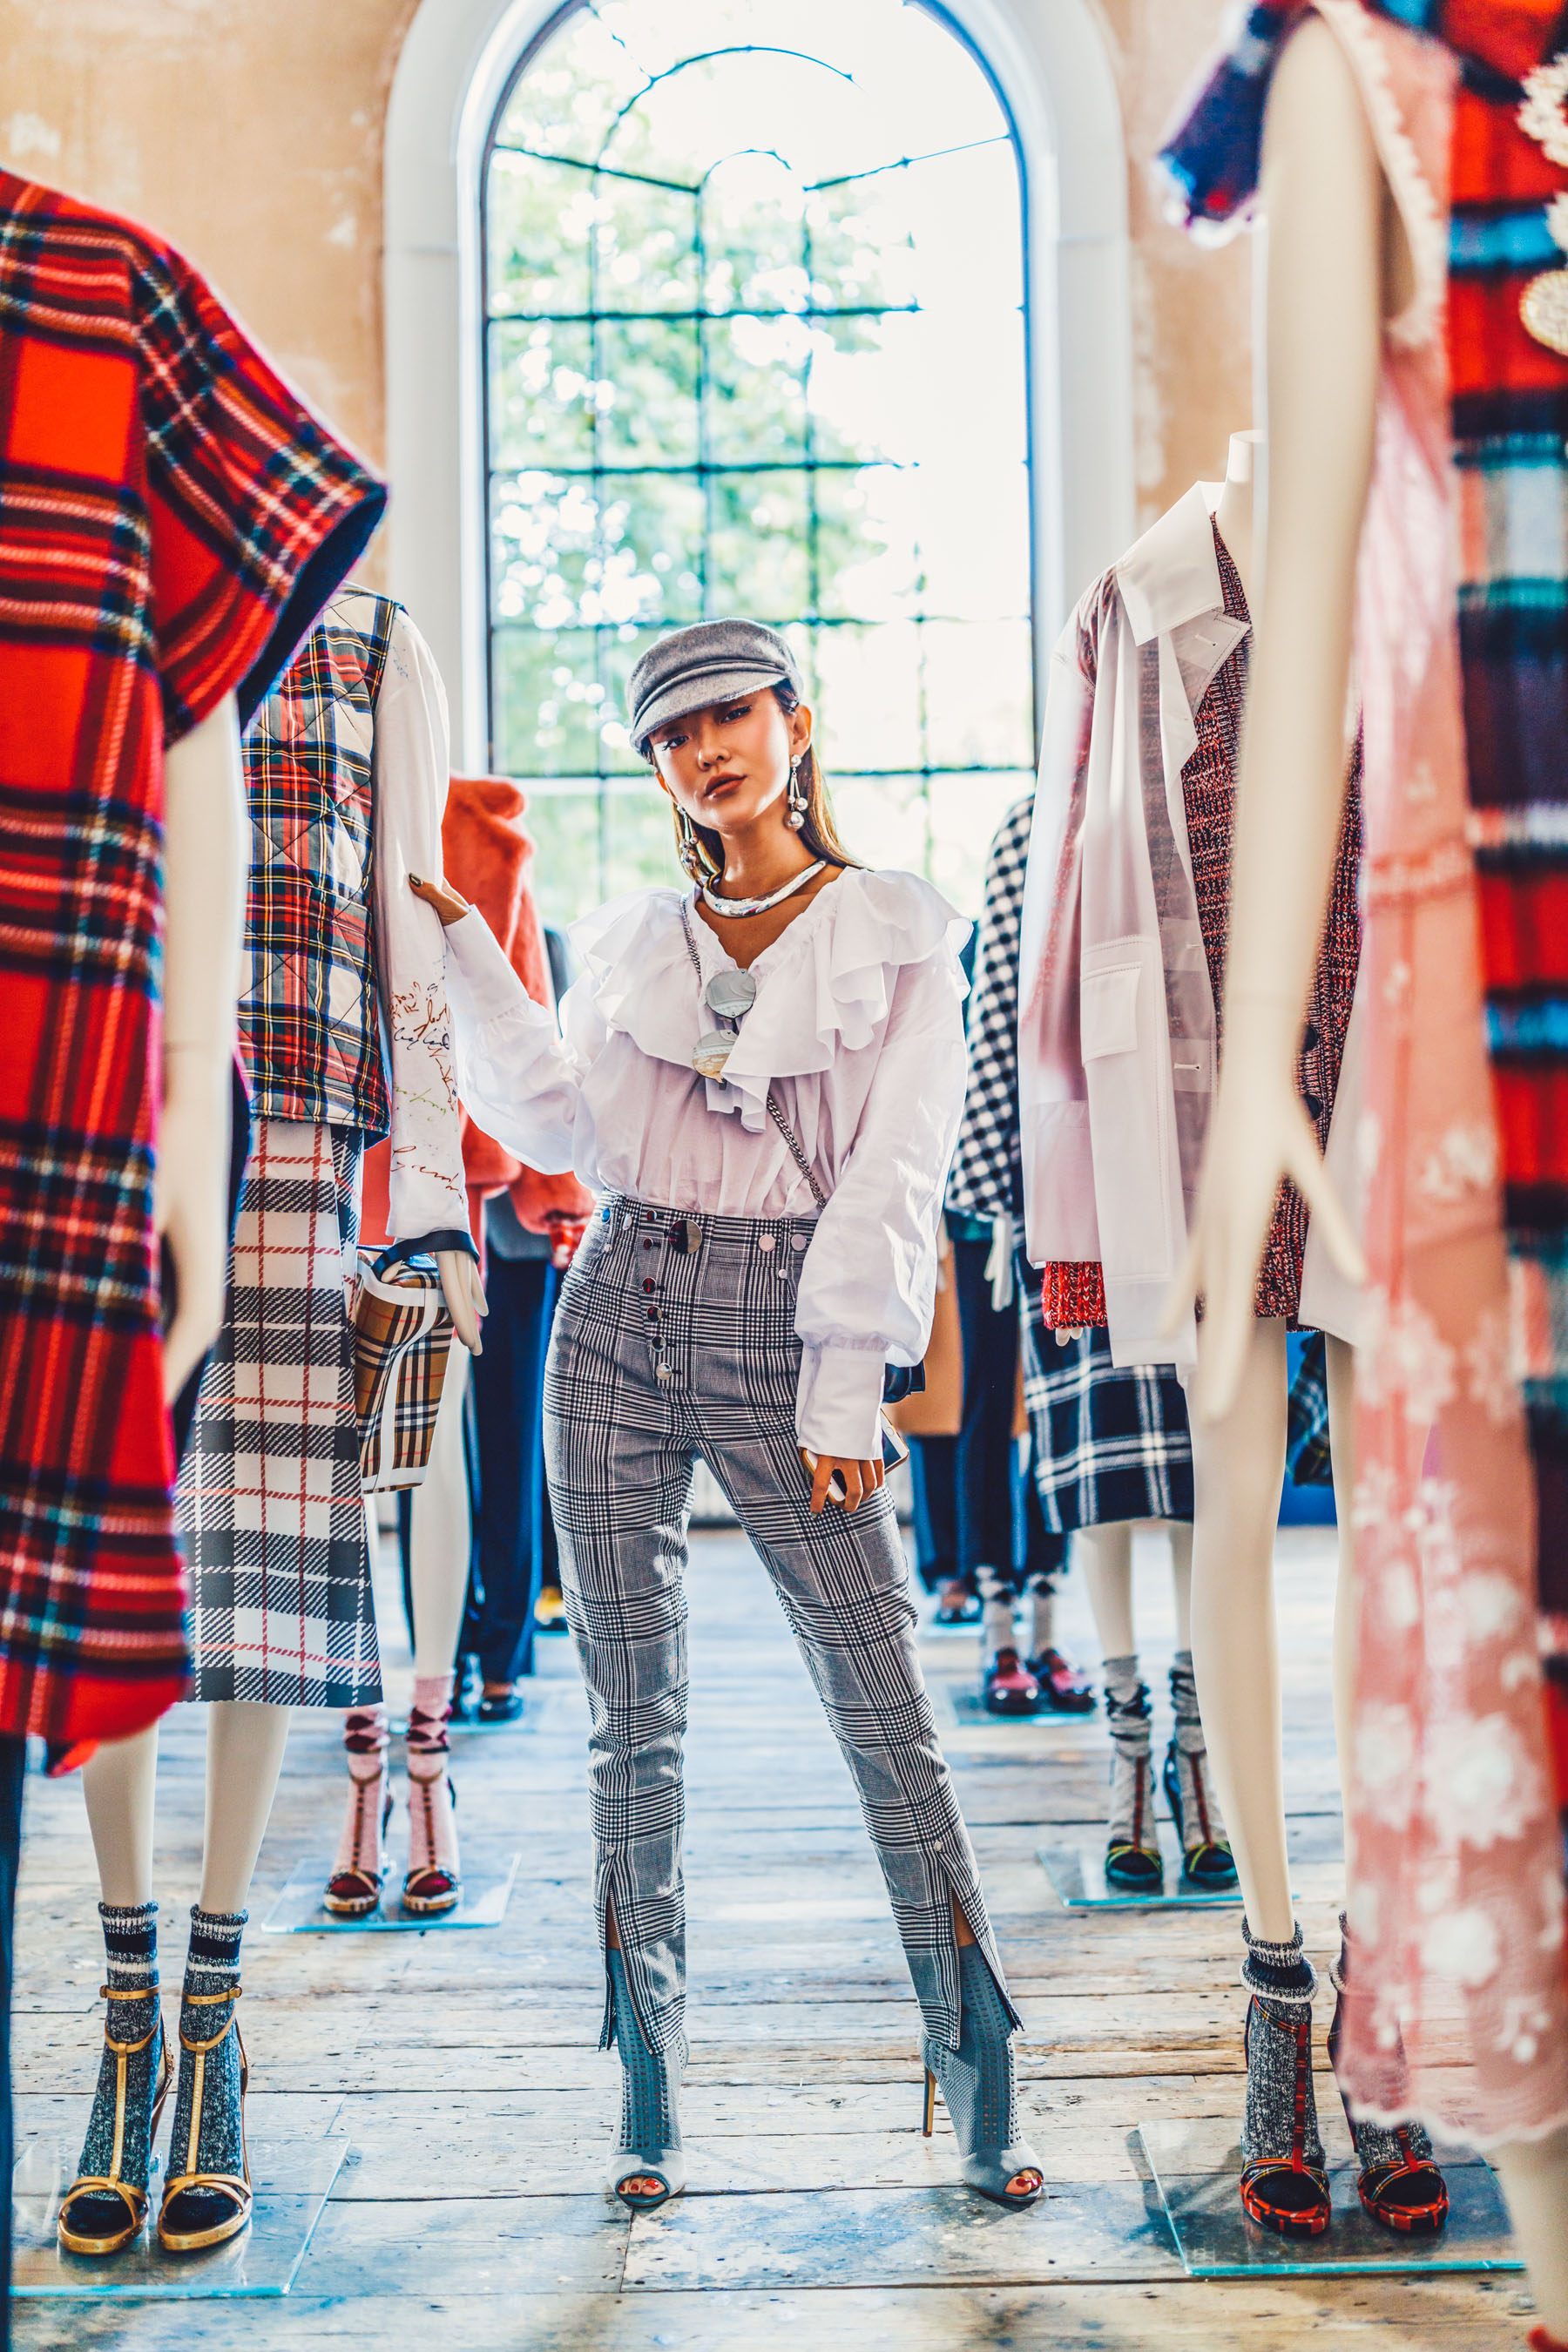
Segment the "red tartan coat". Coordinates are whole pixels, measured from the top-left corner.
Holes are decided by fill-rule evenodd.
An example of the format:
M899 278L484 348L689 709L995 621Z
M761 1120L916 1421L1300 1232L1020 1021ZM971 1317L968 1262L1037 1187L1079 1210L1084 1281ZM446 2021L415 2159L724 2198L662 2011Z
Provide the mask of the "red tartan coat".
M173 1444L163 1398L157 1252L151 1214L158 1089L163 751L235 692L245 720L375 527L385 493L308 413L178 254L122 222L0 171L0 1734L39 1733L57 1744L126 1735L155 1718L184 1688L184 1580L174 1528Z

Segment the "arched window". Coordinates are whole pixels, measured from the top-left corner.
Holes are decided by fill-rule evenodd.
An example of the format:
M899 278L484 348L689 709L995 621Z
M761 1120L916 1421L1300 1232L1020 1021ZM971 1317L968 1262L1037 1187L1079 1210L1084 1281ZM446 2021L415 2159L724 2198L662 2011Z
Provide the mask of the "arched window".
M1007 115L984 67L937 8L864 0L580 0L554 16L519 63L495 114L483 168L490 758L497 770L528 782L544 904L557 919L673 870L668 805L630 749L621 721L626 676L655 635L696 618L745 613L787 630L812 686L817 736L846 842L874 861L922 869L971 912L994 824L1028 782L1034 757L1029 459L1021 163Z

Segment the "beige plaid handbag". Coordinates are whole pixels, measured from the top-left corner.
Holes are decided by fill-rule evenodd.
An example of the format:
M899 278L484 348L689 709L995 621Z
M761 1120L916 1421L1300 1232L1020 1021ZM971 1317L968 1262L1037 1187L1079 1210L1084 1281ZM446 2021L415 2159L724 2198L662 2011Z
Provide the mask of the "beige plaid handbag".
M417 1243L394 1243L378 1252L362 1251L353 1310L355 1394L363 1486L367 1493L420 1485L426 1472L455 1330L445 1303L434 1253L435 1247L473 1247L468 1234L426 1236Z

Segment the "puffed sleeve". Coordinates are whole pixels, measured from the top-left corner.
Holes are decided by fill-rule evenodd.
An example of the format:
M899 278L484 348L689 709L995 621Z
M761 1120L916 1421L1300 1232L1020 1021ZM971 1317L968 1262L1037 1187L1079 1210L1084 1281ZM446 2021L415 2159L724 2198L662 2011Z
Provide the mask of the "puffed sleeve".
M387 658L375 707L373 748L374 827L374 889L377 969L391 1063L390 1231L400 1241L468 1224L468 1210L463 1171L442 928L437 916L407 887L409 874L436 875L442 871L441 824L449 775L446 694L432 655L405 614L397 610L389 633Z
M138 401L142 431L155 656L170 741L191 730L231 691L237 695L241 726L248 720L362 551L385 509L385 488L330 434L255 348L194 268L169 249L150 245L141 253L134 288Z
M544 1174L572 1169L582 1063L575 1043L564 1042L551 1010L531 1001L479 909L473 908L445 932L460 1097L479 1124L516 1158ZM563 1011L569 1015L581 987L570 991Z
M925 1356L933 1312L942 1192L963 1105L967 1065L962 1010L965 984L952 946L945 940L934 952L899 970L878 1066L849 1153L805 1255L795 1325L803 1345L796 1408L797 1440L806 1450L869 1460L878 1454L884 1362L915 1365Z

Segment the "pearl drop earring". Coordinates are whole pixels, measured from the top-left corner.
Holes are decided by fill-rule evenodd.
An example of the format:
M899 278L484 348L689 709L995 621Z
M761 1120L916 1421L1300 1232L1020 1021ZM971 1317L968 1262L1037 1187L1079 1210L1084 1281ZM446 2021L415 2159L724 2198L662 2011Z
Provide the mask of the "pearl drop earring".
M800 758L792 765L787 794L789 811L786 821L790 828L799 831L805 827L808 807L808 795L800 777L800 768L806 754L803 753Z

